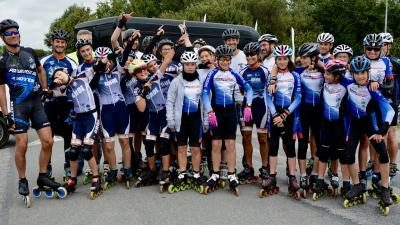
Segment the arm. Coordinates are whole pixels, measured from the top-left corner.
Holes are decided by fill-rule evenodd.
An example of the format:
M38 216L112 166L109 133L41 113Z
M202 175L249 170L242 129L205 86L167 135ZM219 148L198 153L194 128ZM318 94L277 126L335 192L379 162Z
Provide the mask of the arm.
M175 124L174 117L175 119L174 112L174 106L176 103L177 93L179 92L178 87L178 85L179 79L175 79L171 82L168 92L166 104L166 117L168 124Z
M120 47L118 41L119 36L121 35L122 29L124 29L126 25L126 22L132 18L131 12L130 14L123 14L119 16L118 24L113 33L111 37L111 42L113 50L114 49Z
M175 54L175 52L176 51L172 50L164 57L164 60L161 65L159 69L159 71L163 74L164 74L168 66L168 65L172 63L172 60Z
M294 87L294 99L292 103L291 104L288 109L289 113L295 112L293 111L300 105L302 96L301 89L301 83L300 78L298 74L294 72L294 73L292 72L294 79L295 84Z
M42 89L48 89L47 78L46 72L45 72L44 68L40 65L37 69L38 76L41 84Z
M1 112L4 114L2 115L7 115L8 113L7 101L6 94L5 84L3 83L1 84L0 85L0 104Z
M202 101L204 106L205 112L206 113L213 111L210 100L211 92L211 88L213 81L214 75L219 71L217 70L213 70L208 74L206 79L203 85Z
M373 102L374 100L378 107L381 112L382 118L381 117L382 124L380 128L379 129L378 133L384 136L387 132L393 119L395 113L394 110L389 103L383 96L379 91L372 91L374 92L370 92L371 94L372 100Z
M251 87L241 76L236 73L232 71L231 72L235 77L237 81L238 84L245 90L246 98L246 105L251 105L253 97L253 91Z
M161 37L165 32L163 28L163 25L158 28L156 33L154 37L144 51L144 54L149 54L149 53L153 54L153 50L154 48L161 38Z

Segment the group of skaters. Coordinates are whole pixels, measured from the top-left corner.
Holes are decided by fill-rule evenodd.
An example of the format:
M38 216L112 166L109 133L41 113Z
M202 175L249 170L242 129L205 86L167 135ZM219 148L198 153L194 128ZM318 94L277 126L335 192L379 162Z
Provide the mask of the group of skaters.
M277 179L278 149L284 149L287 159L285 163L289 194L298 199L311 193L314 201L325 195L343 195L345 207L366 202L366 195L379 198L378 206L386 216L391 204L400 200L389 185L396 172L397 144L396 129L397 124L399 59L390 55L394 39L389 33L369 34L363 39L364 55L355 56L351 47L345 44L335 45L333 34L320 33L315 41L302 44L296 53L290 46L279 43L276 35L264 34L255 42L245 43L243 50L239 49L240 31L230 28L222 32L223 45L215 47L208 45L202 38L192 42L184 24L179 25L182 35L175 43L163 36L165 31L161 25L153 36L141 37L140 30L126 29L126 22L132 19L131 14L124 14L119 17L117 26L112 34L110 47L93 48L92 32L81 29L77 34L76 51L68 56L64 53L70 36L66 31L55 29L51 35L52 54L39 60L32 49L20 46L20 36L18 23L8 18L0 22L0 35L5 45L4 52L0 58L0 106L10 129L16 138L15 160L19 177L19 191L28 207L30 203L28 183L25 174L28 137L27 132L30 126L37 130L41 143L37 187L31 191L37 198L43 191L46 196L63 198L75 191L79 176L83 173L83 184L91 183L90 198L95 198L118 182L123 182L128 189L133 184L138 187L160 183L160 192L177 192L192 188L201 193L207 194L225 186L226 181L232 193L239 196L239 184L251 183L260 185L260 198L278 193ZM51 157L54 135L60 135L64 141L65 163L64 184L57 183L52 175ZM241 131L244 154L242 171L236 172L236 143L237 127ZM253 152L252 133L255 125L262 165L256 175L252 158ZM115 151L116 139L120 145L123 159L119 168ZM10 106L8 111L4 84L9 86ZM88 162L87 170L83 171L84 160ZM370 177L371 189L366 188ZM311 157L306 159L309 148ZM142 143L146 154L142 155ZM298 60L291 61L294 54Z

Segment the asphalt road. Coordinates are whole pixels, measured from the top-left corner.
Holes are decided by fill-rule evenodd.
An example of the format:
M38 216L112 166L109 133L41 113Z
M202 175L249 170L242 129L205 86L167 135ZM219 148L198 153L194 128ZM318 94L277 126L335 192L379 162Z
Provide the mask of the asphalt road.
M280 151L278 178L279 194L261 199L257 195L259 187L255 185L240 185L240 197L235 197L227 188L207 195L202 195L192 190L171 194L166 193L160 194L157 186L126 189L123 185L118 185L107 191L95 200L89 200L89 185L83 186L81 178L76 192L64 199L33 199L31 208L26 208L17 192L17 173L15 169L13 139L7 146L0 150L0 225L71 224L210 224L297 224L333 224L400 224L400 205L392 206L390 215L386 217L381 215L376 208L377 200L369 198L365 205L360 205L347 209L342 208L342 198L325 197L316 202L312 201L311 197L297 201L287 195L287 183L285 175L285 157L283 151ZM40 145L34 132L29 132L30 142L27 157L27 177L30 182L30 188L34 187L38 172L38 154L40 150ZM62 141L57 137L53 150L53 173L59 182L62 178L63 172L63 164ZM242 170L240 162L242 154L241 139L238 135L237 144L238 171ZM258 154L258 144L254 144L254 166L257 170L260 166L260 158ZM399 193L398 182L398 175L394 185L394 190ZM118 146L117 153L120 159L120 151ZM252 143L256 143L255 137Z

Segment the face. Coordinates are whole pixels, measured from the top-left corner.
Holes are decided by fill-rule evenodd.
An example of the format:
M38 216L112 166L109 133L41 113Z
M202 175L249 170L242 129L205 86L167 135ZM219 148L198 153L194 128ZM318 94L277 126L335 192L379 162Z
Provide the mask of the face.
M200 44L195 44L193 47L196 49L198 49L202 47L202 45Z
M251 66L253 66L258 63L260 59L260 55L256 53L251 53L253 54L246 54L247 63Z
M18 46L20 43L20 35L18 29L14 28L9 28L2 34L2 38L5 43L6 44L12 46Z
M90 45L86 45L82 47L79 50L80 55L81 55L84 60L84 61L89 62L93 60L93 56L92 54L93 50L91 46Z
M229 38L224 41L226 45L227 45L235 51L236 50L239 43L239 39L237 38Z
M266 41L264 41L260 43L261 51L262 55L267 56L267 57L271 55L272 54L272 50L275 46L275 43L272 42L270 43Z
M327 71L324 73L325 82L330 83L328 84L333 83L336 81L336 80L333 74Z
M60 54L64 52L67 46L67 42L65 40L59 39L55 39L50 43L52 43L53 51Z
M311 59L309 56L302 56L301 55L300 60L302 67L306 68L310 66L312 64Z
M365 72L353 72L353 76L355 81L358 85L367 85L368 81L368 71L363 71Z
M162 57L165 57L167 53L168 54L172 49L172 46L167 44L164 45L160 47L162 48L160 49Z
M364 51L367 58L371 60L375 60L379 58L381 54L381 48L379 47L364 47Z
M77 40L82 39L86 40L90 40L92 43L92 36L87 34L82 34L77 36Z
M321 55L325 55L329 53L333 45L333 44L325 42L321 43L319 43L320 51Z
M140 40L136 39L133 44L132 46L132 50L137 51L139 48L139 41Z
M200 55L200 60L202 64L204 64L208 62L214 63L215 61L215 55L213 55L210 51L204 50L203 50Z
M336 55L335 58L336 59L340 60L347 63L347 65L350 61L350 57L349 54L345 53L340 53Z
M156 73L159 67L157 63L155 62L157 61L152 61L147 64L147 68L149 72L154 74L155 73Z
M57 71L54 76L54 83L59 84L59 85L66 84L68 81L68 74L63 71L59 70L61 71Z
M289 58L285 56L279 56L281 57L277 57L276 60L276 64L278 68L279 69L283 70L287 69L289 61Z
M197 68L197 67L196 63L185 63L184 65L183 63L183 68L184 72L191 74L195 73L195 72Z
M388 43L385 43L381 49L381 54L382 56L386 56L389 55L390 51L392 47L392 44Z
M102 58L97 60L100 60L104 63L106 64L105 72L107 73L111 71L111 70L114 66L114 65L113 61L106 58Z
M228 56L223 56L225 57L221 57L218 61L218 64L221 70L225 71L229 70L229 67L231 62L231 58Z
M148 73L147 68L143 68L135 70L135 75L137 79L142 80L146 80L148 76Z

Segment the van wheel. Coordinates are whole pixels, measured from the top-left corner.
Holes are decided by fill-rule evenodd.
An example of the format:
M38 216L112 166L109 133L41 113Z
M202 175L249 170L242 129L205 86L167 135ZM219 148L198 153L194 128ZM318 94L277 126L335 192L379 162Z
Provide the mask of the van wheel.
M9 132L7 128L6 123L3 118L0 118L0 148L2 147L8 142L9 138Z

